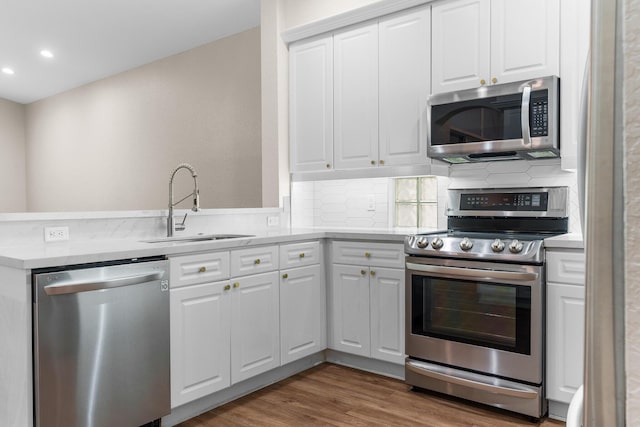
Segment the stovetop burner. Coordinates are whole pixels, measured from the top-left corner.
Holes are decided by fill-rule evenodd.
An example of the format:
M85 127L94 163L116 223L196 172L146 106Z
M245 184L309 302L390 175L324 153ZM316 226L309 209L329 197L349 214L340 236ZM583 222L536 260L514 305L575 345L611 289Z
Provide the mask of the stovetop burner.
M463 258L533 264L542 264L544 260L543 240L549 236L567 233L567 187L552 188L503 189L497 190L449 190L448 219L449 230L408 236L405 240L405 252L410 255L432 257ZM492 205L486 206L486 200L491 201Z

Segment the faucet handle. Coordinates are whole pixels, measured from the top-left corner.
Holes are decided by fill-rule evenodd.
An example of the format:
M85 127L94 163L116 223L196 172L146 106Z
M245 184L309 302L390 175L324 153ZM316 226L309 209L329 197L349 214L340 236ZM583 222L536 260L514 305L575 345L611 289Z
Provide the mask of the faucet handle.
M175 224L175 227L174 227L176 231L181 231L185 230L186 226L185 224L187 217L188 213L185 213L184 217L181 223Z

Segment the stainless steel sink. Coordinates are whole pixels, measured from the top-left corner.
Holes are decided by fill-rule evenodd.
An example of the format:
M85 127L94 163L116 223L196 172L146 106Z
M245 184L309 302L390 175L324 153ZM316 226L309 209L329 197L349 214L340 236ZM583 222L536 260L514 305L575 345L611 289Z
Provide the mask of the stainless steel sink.
M206 241L220 240L229 239L250 237L254 237L254 235L226 234L211 234L207 235L178 236L170 237L166 237L154 239L144 240L140 242L147 243L184 243Z

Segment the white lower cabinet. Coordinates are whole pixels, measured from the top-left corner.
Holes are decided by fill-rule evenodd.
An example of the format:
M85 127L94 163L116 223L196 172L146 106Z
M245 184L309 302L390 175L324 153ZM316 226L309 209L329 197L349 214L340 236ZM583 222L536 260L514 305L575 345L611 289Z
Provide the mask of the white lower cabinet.
M583 384L584 334L585 313L584 258L582 251L547 251L547 372L546 376L547 388L547 397L550 401L568 404L576 390ZM566 414L553 414L554 406L550 404L550 416L556 415L563 419Z
M370 301L368 268L349 265L340 265L334 264L331 285L331 335L330 348L362 356L369 357L371 352L370 337Z
M214 254L200 254L172 257L170 261L172 279L170 292L171 380L171 404L173 408L218 391L251 377L280 366L279 299L279 271L274 271L233 278L229 278L229 259L242 259L246 255L261 261L249 263L257 272L267 264L272 269L277 269L277 247L270 247L235 251L222 257L227 280L216 282L208 282L208 262ZM184 265L193 266L185 271ZM186 282L193 283L185 287ZM262 252L269 254L267 258Z
M405 357L404 347L405 303L405 270L370 267L370 316L371 338L371 357L396 363L404 363Z
M274 368L280 366L279 323L279 286L278 271L267 273L234 279L232 292L231 331L231 383L234 384Z
M405 273L403 268L376 267L374 260L379 256L378 252L386 254L403 253L402 245L351 242L332 242L332 279L330 283L330 292L329 327L330 331L329 348L361 356L373 358L399 364L404 364L404 311ZM335 262L346 259L353 260L361 253L361 265L347 265ZM403 264L402 256L389 258L396 259L397 267Z
M225 288L229 286L229 281L175 288L170 290L171 340L171 405L175 407L230 386L230 355L229 348L231 325L231 297Z
M325 310L326 304L321 265L314 265L290 269L281 271L280 286L280 325L281 361L282 365L286 364L326 349L326 321Z

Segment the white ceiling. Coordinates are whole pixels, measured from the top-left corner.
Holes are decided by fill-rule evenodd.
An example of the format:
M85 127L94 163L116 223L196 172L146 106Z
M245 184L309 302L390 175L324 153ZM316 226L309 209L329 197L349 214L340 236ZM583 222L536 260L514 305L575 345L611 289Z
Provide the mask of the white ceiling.
M0 74L0 97L19 103L28 103L207 43L260 25L260 0L1 0L0 13L0 68L9 67L15 71L14 75ZM47 60L38 53L43 49L49 49L56 56Z

